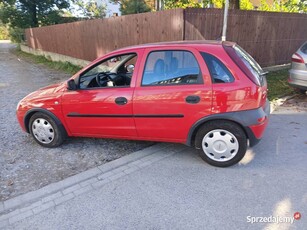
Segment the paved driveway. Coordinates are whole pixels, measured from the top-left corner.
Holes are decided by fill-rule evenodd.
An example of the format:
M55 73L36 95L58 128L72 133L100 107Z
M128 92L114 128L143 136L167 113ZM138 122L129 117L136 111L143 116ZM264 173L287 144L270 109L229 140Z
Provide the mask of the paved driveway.
M307 166L307 134L307 112L291 108L280 108L272 114L270 124L262 142L254 148L249 150L246 156L239 165L228 168L215 168L203 162L192 149L186 148L163 159L127 175L123 175L99 188L90 190L69 200L14 224L8 229L172 229L295 229L307 229ZM292 224L286 223L248 223L248 219L254 217L261 217L276 218L293 217L295 212L301 212L301 220L294 220ZM168 148L178 148L179 144Z

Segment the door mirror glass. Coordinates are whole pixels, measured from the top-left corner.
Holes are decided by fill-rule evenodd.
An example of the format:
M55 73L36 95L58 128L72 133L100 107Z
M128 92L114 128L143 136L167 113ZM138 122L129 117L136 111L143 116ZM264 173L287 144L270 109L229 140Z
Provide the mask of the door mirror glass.
M77 86L74 80L75 79L70 79L67 83L67 89L70 90L76 90L77 88Z

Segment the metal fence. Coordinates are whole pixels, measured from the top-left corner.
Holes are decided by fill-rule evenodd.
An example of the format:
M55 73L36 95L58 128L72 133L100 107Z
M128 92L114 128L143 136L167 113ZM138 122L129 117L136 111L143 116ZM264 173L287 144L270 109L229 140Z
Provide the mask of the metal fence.
M171 10L133 15L92 20L35 28L26 29L26 38L28 46L33 48L65 55L90 61L108 52L122 47L139 44L164 41L195 40L202 39L215 40L221 37L223 13L220 9L177 9ZM236 42L250 53L261 65L266 66L288 63L290 61L292 53L307 39L307 14L279 13L273 13L254 11L250 11L230 10L229 15L227 33L227 40Z

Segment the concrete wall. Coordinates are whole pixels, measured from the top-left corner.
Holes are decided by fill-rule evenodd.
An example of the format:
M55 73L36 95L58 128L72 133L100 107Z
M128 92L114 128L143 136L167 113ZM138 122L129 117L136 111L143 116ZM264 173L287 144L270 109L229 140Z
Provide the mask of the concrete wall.
M34 49L22 44L21 43L20 47L22 51L28 53L36 55L40 55L45 57L53 61L68 62L74 65L80 66L83 67L87 66L90 62L85 60L79 59L64 55L50 52L45 51L37 49Z

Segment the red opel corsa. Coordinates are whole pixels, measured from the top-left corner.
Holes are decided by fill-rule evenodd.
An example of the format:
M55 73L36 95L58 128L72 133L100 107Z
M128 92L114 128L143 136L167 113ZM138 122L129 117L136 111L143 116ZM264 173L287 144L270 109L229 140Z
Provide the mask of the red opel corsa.
M230 166L240 161L245 155L248 144L252 146L259 142L262 137L268 123L269 105L267 98L267 86L265 74L261 68L252 57L235 43L211 41L186 41L140 45L117 50L98 59L80 71L67 81L40 89L30 94L20 101L17 108L17 116L22 129L31 134L40 145L47 147L56 147L62 144L65 138L77 136L142 140L183 143L190 146L195 146L204 160L212 165L222 167Z

